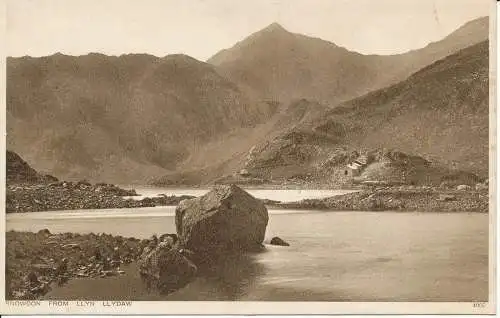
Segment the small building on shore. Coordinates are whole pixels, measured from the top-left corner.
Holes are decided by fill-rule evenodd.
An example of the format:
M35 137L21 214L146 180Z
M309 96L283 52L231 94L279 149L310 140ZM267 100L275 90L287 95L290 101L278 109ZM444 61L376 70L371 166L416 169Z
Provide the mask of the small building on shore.
M359 163L355 161L347 165L347 169L345 171L345 175L349 176L350 177L356 177L360 175L362 171L363 166Z
M360 156L358 156L354 161L350 162L347 166L347 168L344 173L347 177L354 178L360 176L364 169L368 164L368 157L364 155Z
M364 155L360 156L354 161L362 165L363 167L367 165L368 163L368 156Z
M250 175L249 171L246 169L241 169L238 174L243 177L249 177Z

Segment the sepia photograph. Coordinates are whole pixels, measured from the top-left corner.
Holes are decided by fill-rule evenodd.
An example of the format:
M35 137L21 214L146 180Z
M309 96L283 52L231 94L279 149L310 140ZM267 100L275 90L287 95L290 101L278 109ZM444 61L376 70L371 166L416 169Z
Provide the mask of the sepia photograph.
M3 288L2 313L256 314L451 313L494 314L496 306L496 156L496 9L494 0L144 0L5 0L5 21L3 133L2 217Z

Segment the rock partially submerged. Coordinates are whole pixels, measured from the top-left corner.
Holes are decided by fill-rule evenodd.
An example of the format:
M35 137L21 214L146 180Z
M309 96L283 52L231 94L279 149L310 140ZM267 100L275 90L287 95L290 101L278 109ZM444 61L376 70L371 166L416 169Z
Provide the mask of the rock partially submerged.
M184 286L193 280L197 272L197 266L183 255L168 239L159 243L155 246L149 246L144 249L138 261L140 275L149 288L157 291L161 294L167 294Z
M262 202L235 185L224 185L216 187L211 191L203 196L194 199L182 201L176 209L175 222L181 245L195 252L203 254L216 254L222 251L226 252L233 250L241 251L252 250L262 245L268 221L268 211Z
M284 246L289 246L291 245L282 239L278 237L273 237L270 242L271 245Z

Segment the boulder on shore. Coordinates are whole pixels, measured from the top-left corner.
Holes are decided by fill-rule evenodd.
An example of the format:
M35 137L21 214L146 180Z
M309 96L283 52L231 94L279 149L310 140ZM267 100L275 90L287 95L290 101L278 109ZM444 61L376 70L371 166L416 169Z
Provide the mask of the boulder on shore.
M161 242L155 247L146 247L143 252L138 261L139 270L141 277L148 287L157 291L161 294L167 294L183 287L193 280L197 272L197 266L184 256L175 248L165 242Z
M289 246L291 245L282 239L278 237L273 237L270 242L271 245L284 246Z
M189 200L182 201L177 207L175 220L177 232L182 246L198 253L213 255L223 251L245 251L261 247L268 222L268 211L262 202L235 185L222 185L216 187L211 191L203 196Z
M46 236L44 237L49 237L51 234L49 230L45 228L45 229L40 230L36 233L39 235Z

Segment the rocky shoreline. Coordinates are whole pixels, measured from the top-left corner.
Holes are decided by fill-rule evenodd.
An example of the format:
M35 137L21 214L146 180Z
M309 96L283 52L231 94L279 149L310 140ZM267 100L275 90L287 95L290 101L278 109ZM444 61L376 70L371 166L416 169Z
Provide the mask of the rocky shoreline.
M42 230L37 233L10 231L6 233L6 299L38 299L55 287L64 284L71 279L93 277L106 277L125 274L121 266L135 261L149 241L104 234L86 234L70 233L52 234L47 230Z
M59 181L54 177L43 176L34 170L15 153L7 152L8 161L7 170L6 205L6 213L17 213L64 210L125 208L135 208L174 205L178 205L181 201L195 197L187 195L175 196L159 195L161 196L143 198L139 200L130 198L138 195L135 190L125 190L115 185L103 183L92 184L84 180L76 182ZM304 200L297 202L281 202L268 199L259 199L262 203L269 207L275 207L283 209L307 209L339 211L385 211L389 210L398 211L471 212L487 212L489 200L488 195L488 183L486 179L485 183L477 183L474 188L464 184L453 187L445 182L438 187L422 186L386 186L379 184L356 184L346 185L344 189L358 190L358 192L321 199ZM319 184L291 184L283 181L278 184L273 184L254 186L246 185L247 188L276 189L336 189Z
M183 200L193 198L193 196L170 196L162 195L157 197L147 198L136 200L124 197L130 197L138 195L135 190L126 190L111 184L99 183L94 185L84 181L78 182L58 182L47 184L15 184L7 185L6 192L6 213L13 213L34 212L64 210L87 209L132 208L161 206L170 205L176 205Z
M322 199L307 199L295 202L274 203L267 206L285 209L300 209L317 210L340 211L388 211L411 212L476 212L487 213L489 208L489 196L488 189L468 190L448 190L426 187L418 188L406 187L382 188L366 189L361 191Z
M340 211L403 211L464 212L488 212L488 186L476 189L469 188L460 190L454 189L443 189L435 187L415 187L411 186L387 187L365 187L357 187L357 192L320 199L307 199L295 202L283 202L267 199L260 199L265 205L272 208L289 209L306 209ZM178 205L181 201L195 197L190 195L173 196L161 195L154 197L148 197L138 200L129 197L138 196L135 190L126 190L111 184L100 183L93 185L87 182L57 182L49 184L23 184L7 185L6 192L6 213L16 213L84 209L134 208Z

